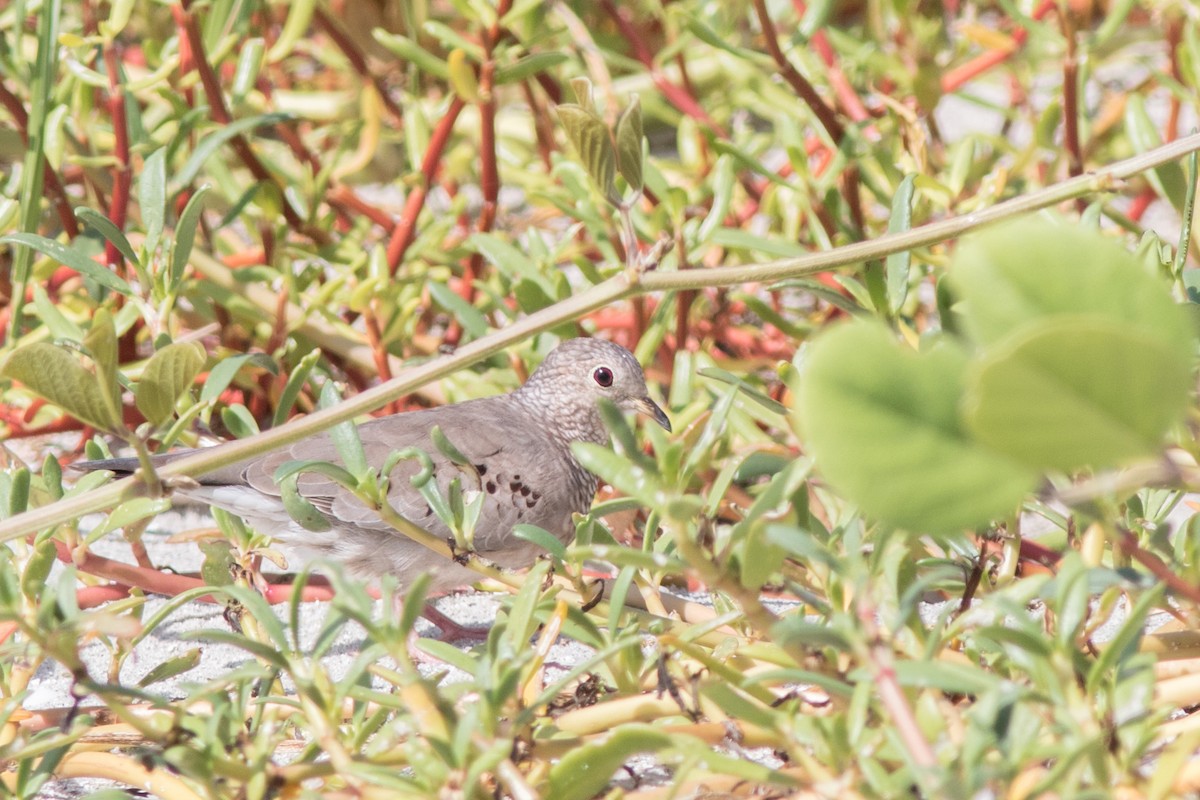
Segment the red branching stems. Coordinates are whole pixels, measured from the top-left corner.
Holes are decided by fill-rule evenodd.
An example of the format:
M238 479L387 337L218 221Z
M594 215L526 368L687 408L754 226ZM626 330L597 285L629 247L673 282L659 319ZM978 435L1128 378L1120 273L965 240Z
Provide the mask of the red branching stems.
M869 120L871 116L858 94L838 65L836 55L824 31L819 29L812 36L810 41L818 55L828 69L827 78L845 114L852 120L859 123ZM798 16L802 18L808 9L804 0L793 0L793 6ZM878 133L872 126L866 129L874 135Z
M416 224L429 190L436 178L436 174L455 123L466 103L461 97L455 96L434 130L421 165L421 182L409 192L400 217L393 230L387 250L387 260L390 274L394 275L402 262L407 251L416 237Z
M181 39L186 41L192 67L199 76L213 120L226 126L232 122L216 72L206 58L200 29L196 17L181 5L173 5L172 11ZM243 164L258 181L278 185L278 181L257 156L247 139L241 134L236 134L229 142ZM308 224L285 198L282 204L282 211L289 225L318 243L328 243L329 237L325 232ZM278 187L282 196L282 187Z

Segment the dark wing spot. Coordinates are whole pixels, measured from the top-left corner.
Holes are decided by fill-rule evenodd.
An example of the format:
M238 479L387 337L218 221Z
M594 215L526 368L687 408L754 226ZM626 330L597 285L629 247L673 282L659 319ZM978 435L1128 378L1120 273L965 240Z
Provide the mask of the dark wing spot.
M519 481L520 479L520 475L518 474L514 474L513 478L515 481Z
M486 489L489 494L494 494L496 490L496 485L492 480L488 480L486 484Z
M529 497L531 498L526 499L525 504L527 508L532 508L536 505L537 501L535 498Z
M486 464L476 464L475 466L476 470L480 476L485 475L488 469Z
M531 495L531 501L534 502L538 501L541 497L541 493L534 491Z
M519 481L515 480L509 484L510 491L517 493L522 487L522 483L521 485Z
M531 489L527 486L522 485L519 491L521 495L527 497L531 494Z

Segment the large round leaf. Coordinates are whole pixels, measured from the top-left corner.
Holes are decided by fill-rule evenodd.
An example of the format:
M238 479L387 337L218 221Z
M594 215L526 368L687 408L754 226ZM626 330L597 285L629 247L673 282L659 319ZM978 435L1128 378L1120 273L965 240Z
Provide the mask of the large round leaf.
M966 353L947 340L921 355L897 343L888 329L876 322L856 321L837 328L815 342L803 373L798 408L807 443L821 473L842 494L872 516L905 529L939 532L977 526L1013 512L1038 479L1035 472L969 438L960 421L959 406L966 367Z
M1094 316L1062 315L1054 319L1029 325L987 353L970 368L963 410L966 423L978 440L1037 469L1075 470L1086 466L1101 467L1152 454L1160 448L1166 430L1180 419L1187 406L1190 386L1190 358L1170 343L1124 323Z
M966 331L984 347L996 344L1015 331L1061 314L1096 315L1144 332L1188 359L1195 352L1195 330L1185 311L1172 298L1164 282L1148 272L1119 244L1090 229L1051 222L1043 218L1029 218L991 228L964 241L956 252L950 279L962 301L958 308Z

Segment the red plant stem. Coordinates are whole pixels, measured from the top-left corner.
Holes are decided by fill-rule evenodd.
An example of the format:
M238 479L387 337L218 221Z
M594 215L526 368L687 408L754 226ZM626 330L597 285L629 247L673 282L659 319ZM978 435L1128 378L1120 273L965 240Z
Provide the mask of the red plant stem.
M1152 187L1146 186L1137 196L1133 198L1127 211L1127 216L1132 220L1136 222L1140 221L1148 208L1158 197L1155 191Z
M109 585L105 586L87 586L77 590L76 604L80 610L90 609L111 601L122 599L128 596L130 591L128 587L117 585ZM19 624L15 622L8 622L0 625L0 645L9 639L19 628Z
M1155 555L1141 548L1138 543L1137 538L1131 531L1121 526L1116 531L1120 539L1119 546L1124 552L1148 569L1150 573L1167 585L1170 589L1195 603L1200 604L1200 587L1187 581L1176 574L1160 559Z
M385 382L391 380L392 376L386 347L383 341L382 331L379 323L377 306L375 302L370 302L363 315L366 337L371 349L373 358L380 381ZM383 410L385 414L399 413L400 408L398 401L393 401L385 406Z
M941 86L943 93L953 93L965 83L1006 60L1024 45L1028 37L1028 31L1023 27L1018 26L1012 31L1012 46L986 52L957 67L946 72L941 79ZM1056 7L1055 0L1042 0L1031 15L1034 20L1041 20Z
M1084 167L1079 131L1077 37L1069 13L1060 15L1067 44L1063 67L1063 93L1064 143L1068 156L1068 170L1071 177L1082 175ZM1081 197L1076 203L1086 207L1086 201Z
M391 215L369 203L365 201L352 190L343 184L338 184L331 189L326 198L330 203L366 217L382 228L389 229L395 224Z
M933 770L937 765L937 758L921 730L909 701L900 685L893 663L893 653L879 637L875 619L875 607L870 601L863 599L858 604L858 616L869 636L877 640L868 644L865 656L866 665L874 675L877 693L910 757L917 767L926 770Z
M783 77L811 110L835 144L840 145L845 136L845 128L832 108L823 100L809 81L793 66L779 47L777 32L767 10L765 0L752 0L760 24L768 51Z
M481 188L483 196L483 205L476 227L477 232L486 233L492 229L497 214L500 183L498 172L495 129L496 107L494 92L494 84L496 65L493 57L494 49L500 38L500 20L511 10L512 0L500 0L497 7L495 20L483 37L484 57L481 64L478 87L481 125L480 132L481 154ZM460 295L470 303L474 297L474 282L483 271L483 254L477 251L470 258L460 289Z
M43 155L44 181L47 192L55 208L63 228L73 240L79 233L78 223L74 216L69 199L66 195L62 182L47 159ZM16 127L25 145L29 145L28 115L22 102L5 87L4 83L0 80L0 102L13 118Z
M417 221L430 187L433 185L440 162L454 125L466 102L461 97L455 96L435 128L424 156L421 168L422 181L409 192L399 220L394 227L387 250L387 261L391 275L395 275L408 249L415 239Z
M837 63L836 55L824 31L819 29L811 37L812 46L828 69L829 82L846 114L855 122L864 122L870 119L871 115ZM802 18L807 11L807 6L804 0L793 0L793 6L798 16Z
M76 562L68 544L55 540L58 559L65 563L73 563L80 572L113 581L118 586L102 587L91 587L95 592L87 597L94 598L93 606L111 599L119 599L123 587L138 588L151 593L174 596L193 589L208 586L203 580L196 577L171 573L132 565L86 552L80 561ZM293 587L289 584L267 584L264 595L268 602L275 604L289 600L293 594ZM301 596L303 602L329 600L333 594L329 586L319 584L305 586ZM207 603L220 602L208 594L197 599Z
M119 82L119 68L115 41L105 45L103 56L108 80L108 105L115 138L115 154L118 162L113 168L113 189L108 216L110 221L120 230L124 230L127 218L132 176L130 161L130 149L124 91ZM128 277L128 271L121 254L113 242L105 241L105 258L109 268Z

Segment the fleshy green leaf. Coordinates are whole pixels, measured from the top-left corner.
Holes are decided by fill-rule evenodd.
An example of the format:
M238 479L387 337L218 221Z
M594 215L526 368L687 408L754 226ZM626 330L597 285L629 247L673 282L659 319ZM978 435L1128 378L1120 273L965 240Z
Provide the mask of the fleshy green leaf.
M1186 411L1191 383L1189 358L1178 349L1125 322L1090 316L1067 315L1027 327L987 354L970 373L964 405L964 418L976 438L997 451L1038 469L1074 470L1085 466L1102 467L1153 454L1161 445L1165 433Z
M642 154L643 136L643 126L640 100L635 94L618 120L615 139L616 145L617 169L635 192L641 192L643 185Z
M564 800L586 800L602 792L617 769L632 756L640 753L657 752L672 746L670 735L650 725L630 723L620 726L602 740L573 748L550 770L548 786L544 796Z
M263 353L242 353L225 358L212 368L201 392L200 399L202 403L217 399L230 384L240 369L248 363L267 370L273 375L278 375L278 365L271 357Z
M209 188L208 184L198 188L189 199L176 226L174 243L171 254L171 266L169 288L175 287L182 278L192 249L203 206L202 198Z
M928 352L916 353L896 342L886 327L866 320L844 324L814 343L802 376L798 407L807 442L820 471L834 487L869 514L898 526L921 531L946 531L977 526L1015 511L1025 493L1036 485L1037 473L972 440L960 422L958 409L967 363L966 354L952 342L943 342Z
M616 154L607 128L601 119L580 106L572 104L561 104L555 108L569 142L592 179L606 197L611 196L615 174Z
M984 346L993 345L1024 326L1057 314L1096 315L1144 332L1189 359L1195 350L1195 334L1186 314L1171 297L1165 285L1140 267L1135 258L1118 244L1094 232L1066 224L1054 224L1042 219L1026 219L985 231L961 244L951 271L953 287L963 300L958 310L969 334Z
M495 84L500 85L520 81L549 69L568 60L569 56L564 52L543 52L527 55L522 57L512 64L499 67L495 74Z
M166 165L165 160L166 148L160 148L146 157L138 185L140 209L146 232L145 248L149 254L156 249L163 230L166 207Z
M28 247L94 280L99 284L109 289L128 296L133 293L128 283L105 267L74 249L55 240L30 233L13 233L0 238L0 243L20 245Z
M194 343L173 343L157 351L146 364L136 389L136 405L151 423L157 426L163 424L173 416L176 401L190 387L204 365L206 357L203 346Z
M900 252L891 254L887 257L885 266L887 297L890 313L894 316L903 304L907 294L912 251L905 250ZM897 233L909 230L912 224L912 205L916 174L909 174L902 181L893 198L888 227L888 233Z
M85 207L80 207L75 209L76 218L96 231L105 239L113 244L130 263L135 264L139 263L131 245L122 231L108 218L94 209Z
M20 348L12 353L0 368L0 375L22 382L28 389L82 422L103 431L115 431L121 427L119 421L114 420L108 407L97 390L97 377L79 362L75 356L63 349L47 343L34 343Z

